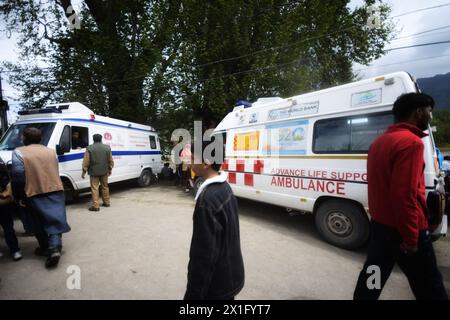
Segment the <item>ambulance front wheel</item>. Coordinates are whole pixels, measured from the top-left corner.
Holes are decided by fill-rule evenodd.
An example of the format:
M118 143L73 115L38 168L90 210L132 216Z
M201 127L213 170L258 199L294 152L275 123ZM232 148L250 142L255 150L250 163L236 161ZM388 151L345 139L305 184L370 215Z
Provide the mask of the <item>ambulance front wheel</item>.
M150 185L152 181L152 172L150 169L146 169L142 171L140 176L137 181L138 185L141 187L146 187Z
M368 239L370 231L369 220L366 214L362 208L356 204L348 201L337 199L330 199L320 204L315 214L315 221L316 227L323 238L328 242L338 247L351 250L356 249L364 245Z

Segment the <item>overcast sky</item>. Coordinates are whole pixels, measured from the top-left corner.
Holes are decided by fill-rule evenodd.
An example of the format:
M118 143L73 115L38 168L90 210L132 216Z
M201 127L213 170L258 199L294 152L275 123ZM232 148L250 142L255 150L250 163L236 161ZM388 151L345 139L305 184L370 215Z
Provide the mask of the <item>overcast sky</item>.
M383 1L391 6L392 11L391 13L392 21L396 26L398 40L394 40L385 48L395 48L420 44L430 43L450 40L450 0L389 0L391 1ZM381 58L371 63L370 67L355 64L354 71L364 69L358 73L363 78L365 78L396 71L407 71L417 78L428 77L438 74L444 74L450 72L450 43L442 44L396 50L388 53ZM363 2L362 0L352 0L349 7L361 6ZM426 32L434 29L440 29L431 32ZM414 34L425 32L419 35ZM431 8L426 10L419 9Z
M397 39L386 45L386 48L395 48L414 45L450 40L450 0L387 0L383 1L392 7L391 16L398 32ZM410 73L417 78L428 77L438 74L450 73L450 43L441 44L397 50L389 52L381 58L373 62L368 66L354 65L354 70L361 78L365 78L402 70ZM9 34L5 29L3 21L0 21L0 61L7 61L16 62L18 58L15 34L8 38ZM3 74L3 95L10 101L11 107L16 103L10 100L19 96L19 92L11 87ZM364 0L351 0L349 6L354 8L363 4ZM74 6L76 10L80 1L76 0ZM434 29L439 29L431 32L427 32Z

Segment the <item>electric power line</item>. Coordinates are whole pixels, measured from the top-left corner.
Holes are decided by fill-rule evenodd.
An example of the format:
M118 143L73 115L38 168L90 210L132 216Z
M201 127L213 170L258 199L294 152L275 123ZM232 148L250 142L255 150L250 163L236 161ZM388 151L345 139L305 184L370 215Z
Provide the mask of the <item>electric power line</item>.
M351 27L339 30L333 32L311 37L283 46L272 47L248 53L243 55L217 60L202 64L196 65L191 66L191 68L198 68L205 67L211 65L240 59L265 52L269 51L282 49L294 46L307 41L319 39L324 37L343 32L348 31L356 27L355 25ZM414 13L427 10L448 6L450 5L450 3L446 3L441 5L418 9L394 16L390 18L390 19ZM442 42L437 42L413 45L388 49L385 51L391 51L409 48L448 43L450 42L450 41L440 41ZM148 74L144 74L133 77L122 79L107 81L106 83L124 82L124 81L148 77ZM429 32L450 27L449 25L442 27L424 31L419 33L407 36L405 37L410 37L414 35L418 35ZM10 72L21 72L24 70L2 70L1 72L7 73ZM38 68L41 70L49 70L55 67L45 67L43 68ZM243 71L238 73L244 73L248 71Z
M446 54L444 55L440 55L427 57L415 59L407 60L399 62L386 64L377 65L371 66L364 68L354 70L354 72L358 72L363 71L370 69L382 68L390 66L408 63L415 62L419 61L426 60L441 58L445 57L450 56L450 54Z
M225 78L230 77L236 74L258 72L264 72L269 71L276 68L281 68L297 63L301 63L302 59L287 63L270 66L248 70L225 75L217 77L201 79L192 82L196 84L214 80L219 80ZM395 63L385 64L375 66L371 66L364 68L354 70L354 72L358 72L376 68L382 68L390 66L408 63L426 60L442 58L445 57L450 56L450 53L445 55L439 55L426 57L417 59L413 59L399 62ZM144 91L148 92L160 89L169 89L174 86L168 85L165 86L155 86L147 88L146 87ZM131 89L130 90L126 90L111 92L106 93L108 94L121 94L135 92L139 92L143 89ZM177 95L182 96L186 94L180 93ZM330 62L327 63L330 64Z
M450 6L450 3L445 3L445 4L429 7L419 9L407 12L394 16L391 17L392 19L407 15L418 12L434 9L443 7Z
M443 44L448 43L450 43L450 40L445 40L447 41L443 41L427 43L413 45L400 47L392 48L385 50L386 51L393 51L403 49L418 47L433 45Z
M400 37L395 38L392 40L399 40L412 37L418 37L424 35L424 34L439 30L450 28L450 25L446 25L446 26L436 28L427 30L421 32L408 35ZM433 33L430 35L436 35L441 33ZM442 33L449 32L447 31L443 31L445 32L440 32Z

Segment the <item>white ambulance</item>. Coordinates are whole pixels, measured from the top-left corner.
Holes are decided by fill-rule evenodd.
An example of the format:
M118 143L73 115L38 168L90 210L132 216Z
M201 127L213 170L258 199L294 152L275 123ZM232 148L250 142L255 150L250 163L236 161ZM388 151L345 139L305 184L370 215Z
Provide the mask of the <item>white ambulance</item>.
M263 98L250 105L239 105L222 120L215 130L216 134L221 133L226 137L226 158L222 168L228 172L228 180L236 196L286 207L290 209L314 214L316 227L325 240L337 246L349 249L360 247L367 241L369 234L369 225L366 163L369 146L394 120L391 112L395 99L402 94L419 90L411 76L403 71L288 98ZM423 140L425 147L425 181L428 192L434 188L439 169L435 165L436 152L432 132ZM447 223L446 216L438 233L446 233Z
M103 143L110 145L115 165L109 180L112 183L135 178L140 186L148 186L154 176L161 172L162 165L160 144L158 136L153 127L96 115L90 109L78 102L70 103L52 104L40 109L19 112L19 119L9 128L0 141L0 157L6 162L11 159L12 150L22 145L21 137L24 129L31 126L39 128L42 132L42 144L55 149L58 155L60 173L68 198L81 192L89 189L89 178L81 179L82 161L87 146L93 143L93 134L101 134Z

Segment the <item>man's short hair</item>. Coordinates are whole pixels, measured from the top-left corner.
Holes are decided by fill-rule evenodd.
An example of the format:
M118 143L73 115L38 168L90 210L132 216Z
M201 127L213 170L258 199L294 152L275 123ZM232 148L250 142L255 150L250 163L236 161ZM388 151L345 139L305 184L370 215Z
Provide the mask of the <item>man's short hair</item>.
M93 137L93 141L96 142L101 142L102 140L102 135L98 134L94 134Z
M392 110L395 117L397 121L407 120L414 111L419 108L430 106L434 109L434 101L432 97L424 93L407 93L399 96L394 103L393 109Z
M217 154L216 156L216 149L215 147L211 153L212 154L205 154L205 150L210 144L215 142L207 141L202 141L201 143L199 142L195 142L191 144L191 152L195 161L201 159L202 163L206 163L210 164L212 169L218 172L220 169L223 162L224 155L225 153L222 144L222 154ZM196 146L197 144L201 144L201 155L197 154L196 151L195 144ZM197 151L198 152L200 152L200 150Z
M35 127L27 127L29 128L25 128L23 132L23 136L24 140L23 139L24 145L36 144L38 144L41 142L41 138L42 134L41 135L41 130Z

